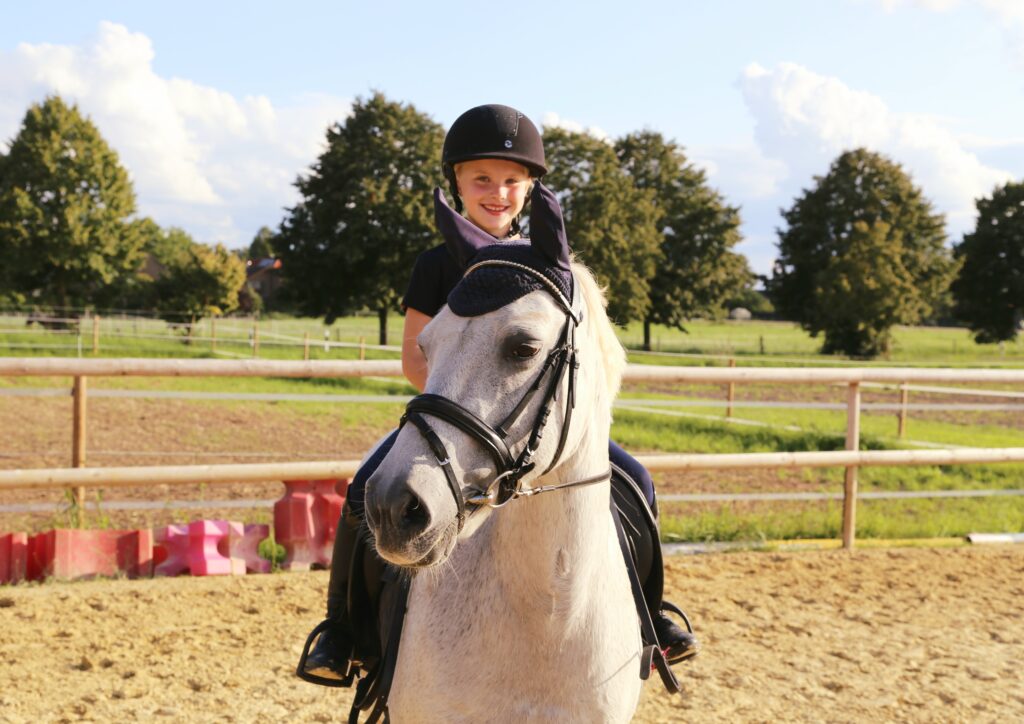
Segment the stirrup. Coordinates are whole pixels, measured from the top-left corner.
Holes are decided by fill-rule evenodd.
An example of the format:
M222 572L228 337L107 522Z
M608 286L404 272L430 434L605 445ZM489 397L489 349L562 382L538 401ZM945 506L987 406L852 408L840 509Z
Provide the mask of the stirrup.
M296 676L308 682L319 685L331 687L351 687L359 667L349 658L347 662L347 667L344 674L339 674L337 678L324 676L307 672L306 667L310 650L317 638L335 624L331 619L325 619L312 630L306 641L296 669Z
M690 659L699 653L701 647L694 636L692 646L687 647L673 654L671 653L672 647L667 647L662 650L666 661L670 665L674 665ZM668 601L663 600L660 607L660 613L671 612L677 615L681 618L685 625L687 633L693 637L694 631L692 624L687 614L675 605Z

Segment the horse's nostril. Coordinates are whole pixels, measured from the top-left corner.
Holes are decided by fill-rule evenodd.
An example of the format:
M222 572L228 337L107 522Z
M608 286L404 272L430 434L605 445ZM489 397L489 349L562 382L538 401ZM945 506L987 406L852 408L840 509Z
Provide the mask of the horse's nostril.
M402 517L402 521L403 525L409 528L424 528L428 522L429 518L427 513L419 498L415 495L411 495L409 500L405 507Z

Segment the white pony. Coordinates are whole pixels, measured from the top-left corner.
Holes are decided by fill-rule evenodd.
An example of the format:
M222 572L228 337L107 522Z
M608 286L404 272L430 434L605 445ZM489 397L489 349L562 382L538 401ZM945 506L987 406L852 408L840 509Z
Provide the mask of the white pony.
M365 510L381 557L414 573L389 702L390 715L395 722L571 721L584 722L626 722L634 715L640 690L641 637L627 573L610 512L610 488L607 480L512 500L500 509L480 508L460 527L457 506L435 452L414 425L407 424L367 486ZM566 321L566 313L547 291L533 291L498 309L478 316L460 317L445 306L419 336L430 368L425 391L452 400L493 426L507 417L536 378ZM541 473L555 457L564 417L564 402L556 404L534 455L538 467L523 478L523 489L582 480L607 472L612 401L617 393L626 358L606 316L603 296L589 271L573 262L572 273L584 304L583 320L576 331L579 367L575 408L562 455L553 470ZM454 425L432 417L429 423L450 453L451 470L462 489L486 488L494 478L494 465L483 447ZM514 454L524 447L542 400L538 394L509 427L509 446ZM400 522L411 515L418 521L410 530ZM565 379L556 400L566 399Z

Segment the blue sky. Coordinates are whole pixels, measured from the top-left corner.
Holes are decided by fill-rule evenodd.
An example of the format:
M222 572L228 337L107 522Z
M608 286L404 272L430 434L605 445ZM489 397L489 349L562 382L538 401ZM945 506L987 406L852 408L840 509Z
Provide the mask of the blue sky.
M760 274L770 271L779 214L843 149L865 145L902 163L947 219L952 242L973 226L974 200L1005 180L1024 178L1024 2L1017 0L851 0L548 2L498 4L389 2L195 3L88 2L22 3L6 8L0 31L0 140L14 137L27 106L54 91L73 101L94 120L134 177L141 211L163 225L180 225L201 241L246 245L261 225L276 227L297 197L291 182L316 159L328 123L343 120L353 99L379 89L392 99L410 102L445 126L471 105L495 101L518 107L535 120L613 137L647 127L675 139L729 201L741 207L745 240L740 248Z

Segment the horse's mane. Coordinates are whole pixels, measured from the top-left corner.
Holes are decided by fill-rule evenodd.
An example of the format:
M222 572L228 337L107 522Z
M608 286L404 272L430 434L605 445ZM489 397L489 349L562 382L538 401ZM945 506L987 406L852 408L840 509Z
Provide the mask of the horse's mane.
M603 290L598 284L590 270L582 264L573 260L571 266L576 280L578 281L594 335L597 341L599 354L604 366L609 404L614 400L619 391L621 380L626 364L626 352L616 336L612 325L606 313L607 302Z

